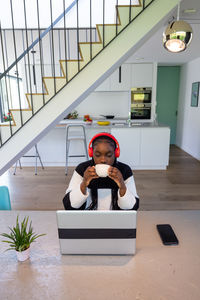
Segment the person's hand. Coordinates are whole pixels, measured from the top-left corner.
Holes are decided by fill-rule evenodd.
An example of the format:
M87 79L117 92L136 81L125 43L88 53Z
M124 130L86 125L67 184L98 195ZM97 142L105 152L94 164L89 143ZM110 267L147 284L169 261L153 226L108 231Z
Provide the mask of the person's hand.
M99 178L99 177L96 173L95 166L89 166L85 171L84 173L83 180L80 187L83 194L86 194L86 189L89 184L90 183L92 179Z
M119 188L119 192L121 197L126 193L126 188L123 177L121 173L117 168L110 166L108 170L108 175L111 179L115 181Z

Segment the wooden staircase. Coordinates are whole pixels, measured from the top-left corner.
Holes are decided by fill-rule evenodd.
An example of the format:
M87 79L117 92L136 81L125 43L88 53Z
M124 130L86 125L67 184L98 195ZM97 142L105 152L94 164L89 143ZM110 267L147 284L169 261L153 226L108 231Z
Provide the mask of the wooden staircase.
M63 76L59 77L43 77L43 82L45 93L27 93L25 94L28 104L28 108L19 110L20 109L10 109L10 112L13 122L11 123L12 129L10 129L10 123L0 124L1 128L1 135L2 143L4 143L25 123L50 100L54 97L56 90L56 94L61 89L82 69L96 56L97 56L99 52L103 50L104 46L107 45L115 38L116 34L123 30L130 22L129 15L132 21L142 10L141 2L139 5L125 6L120 5L116 6L116 14L118 23L112 24L97 24L96 26L98 37L99 42L79 42L78 46L80 58L79 60L59 60L60 66Z
M5 158L0 163L0 175L6 170L19 158L25 153L43 136L53 127L69 112L75 107L108 76L129 56L138 45L142 44L143 39L162 19L171 10L176 6L179 0L156 0L146 9L140 14L143 9L141 5L133 6L116 6L117 20L117 24L96 24L99 42L87 42L82 42L78 44L80 55L79 60L60 60L60 65L63 77L43 77L43 81L45 93L40 93L26 94L26 98L28 103L28 108L20 110L11 108L10 112L13 120L11 125L7 124L0 125L1 137L3 145L0 149L0 156ZM130 15L131 20L138 16L131 24L130 22ZM116 38L116 30L119 34ZM91 47L92 49L92 58L91 55Z

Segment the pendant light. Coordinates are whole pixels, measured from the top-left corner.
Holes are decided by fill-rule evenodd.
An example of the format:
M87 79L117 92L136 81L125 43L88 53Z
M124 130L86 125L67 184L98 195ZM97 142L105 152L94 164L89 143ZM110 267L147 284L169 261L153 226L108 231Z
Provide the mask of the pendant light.
M180 4L181 3L178 4L177 21L171 22L168 26L163 34L163 44L164 48L170 52L176 53L184 51L187 47L191 41L193 32L191 27L187 22L179 20Z

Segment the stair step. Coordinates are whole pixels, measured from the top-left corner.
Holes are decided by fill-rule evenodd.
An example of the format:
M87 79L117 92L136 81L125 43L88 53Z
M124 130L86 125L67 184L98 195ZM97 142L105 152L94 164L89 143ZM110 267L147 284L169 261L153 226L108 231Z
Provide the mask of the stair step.
M20 114L20 110L16 109L17 110L11 110L13 118L15 125L16 126L12 126L12 131L13 133L17 131L22 125L23 121L23 116L22 111ZM22 122L21 120L22 117Z
M130 16L132 21L142 10L142 6L133 6L132 5L131 10L129 6L118 6L118 10L120 21L120 25L118 26L119 30L119 32L126 26L129 24L130 20Z
M33 95L27 94L28 100L29 98L30 103L32 103L33 107L32 106L33 110L33 113L36 113L44 104L45 103L47 102L48 97L44 96L46 95L40 94L31 94Z
M104 40L104 45L107 45L116 35L116 27L118 27L118 25L114 24L106 24L103 26L102 24L98 24L100 25L97 25L100 39L102 42L102 44ZM117 29L118 31L118 28Z
M80 64L81 68L87 64L91 59L91 55L93 59L102 49L103 48L103 44L99 42L95 42L97 43L91 43L93 44L87 43L80 43L79 45L82 57L83 57L83 61L80 62Z
M57 78L51 77L44 77L43 79L45 86L46 89L48 93L49 97L49 99L62 88L66 85L67 81L66 83L66 78L64 77L55 77ZM46 99L45 101L47 102L48 97L44 98Z
M78 60L67 60L69 61L64 60L60 60L61 67L65 77L66 75L66 70L67 72L67 77L68 81L72 79L78 72Z
M24 123L29 120L32 116L33 115L32 110L22 110L23 123Z

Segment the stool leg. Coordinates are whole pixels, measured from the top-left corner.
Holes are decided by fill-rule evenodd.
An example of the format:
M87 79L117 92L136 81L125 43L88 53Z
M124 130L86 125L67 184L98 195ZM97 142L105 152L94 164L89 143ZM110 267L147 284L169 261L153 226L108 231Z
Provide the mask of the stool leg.
M21 163L20 159L18 160L19 162L20 169L22 169Z
M87 148L86 137L85 128L83 125L82 129L83 128L84 141L85 151L86 155L85 155L88 161L89 159Z
M22 169L20 158L15 164L15 168L13 174L14 175L16 175L17 163L19 162L20 169Z
M36 153L35 160L35 175L37 175L37 155Z
M88 153L87 149L86 138L84 139L85 151L87 159L88 160L89 160Z
M16 175L17 162L19 161L17 161L15 164L15 168L13 174L14 175Z
M70 144L70 142L68 139L66 142L66 156L65 171L65 175L67 175L68 163L68 156Z
M44 168L44 167L39 153L37 147L37 145L35 145L36 153L40 161L40 163L42 167L43 170Z

